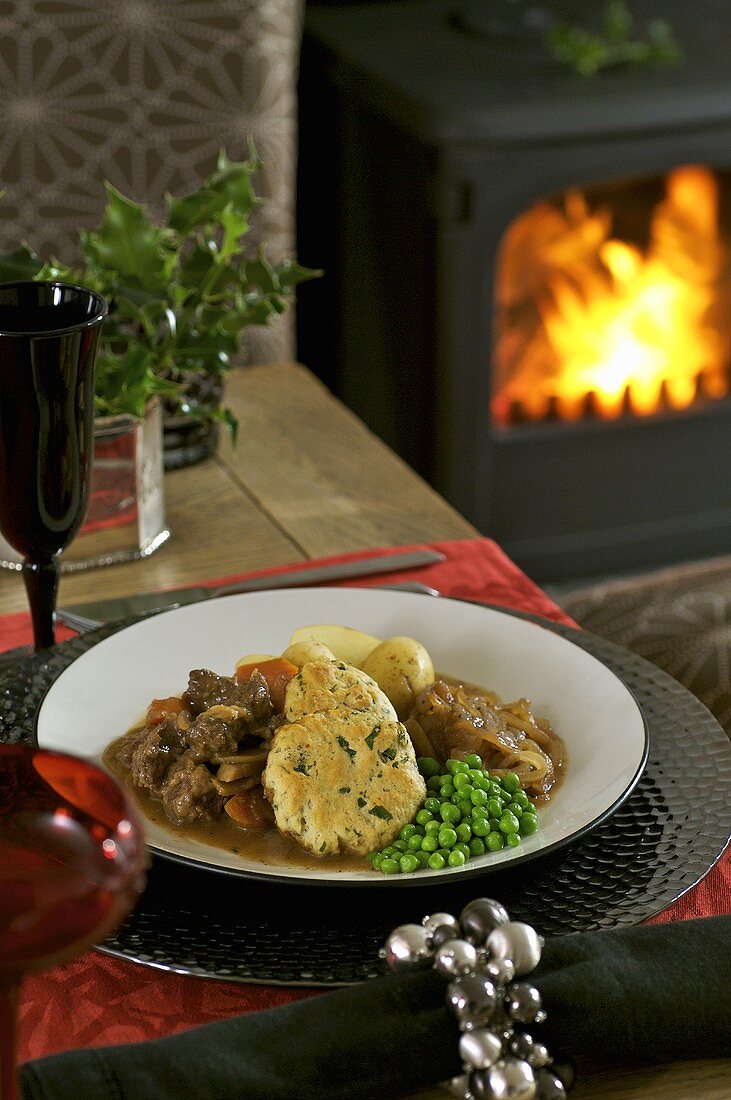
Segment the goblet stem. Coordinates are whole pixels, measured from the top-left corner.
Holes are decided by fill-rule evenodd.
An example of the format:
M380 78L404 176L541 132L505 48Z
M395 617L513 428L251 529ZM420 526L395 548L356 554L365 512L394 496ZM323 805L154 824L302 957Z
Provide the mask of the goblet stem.
M57 554L42 561L32 562L26 560L23 564L23 574L32 620L35 652L47 648L55 643L54 613L56 605L60 574L60 559Z
M16 1064L17 1040L17 1018L20 983L18 979L13 977L0 977L0 1100L18 1100L18 1082Z

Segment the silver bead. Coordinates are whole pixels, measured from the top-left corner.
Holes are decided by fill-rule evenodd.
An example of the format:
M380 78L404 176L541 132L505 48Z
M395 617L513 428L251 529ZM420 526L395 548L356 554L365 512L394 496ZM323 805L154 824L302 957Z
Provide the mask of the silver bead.
M536 1100L566 1100L567 1096L566 1088L560 1078L550 1070L544 1068L537 1071L536 1078Z
M468 903L461 911L459 921L463 933L466 939L475 944L484 944L492 929L509 922L509 916L505 908L498 902L489 898L477 898Z
M542 1008L542 1001L539 989L527 982L515 982L507 989L505 1002L507 1010L511 1018L521 1023L541 1023L546 1019L546 1014Z
M459 1042L459 1051L462 1062L473 1069L485 1069L493 1065L502 1055L502 1043L499 1036L490 1031L483 1029L475 1029L462 1033Z
M547 1047L542 1042L534 1042L532 1054L528 1059L534 1068L540 1068L548 1065L552 1060Z
M510 982L515 976L515 967L513 961L508 958L496 958L489 961L485 966L485 973L495 982L504 984Z
M490 1022L498 1005L498 992L491 980L482 975L469 974L456 978L448 987L446 1000L462 1029L470 1030Z
M475 968L477 961L477 953L473 945L462 939L451 939L437 949L434 956L434 966L444 977L451 978L467 974Z
M451 940L460 939L461 935L459 930L450 925L441 925L430 932L430 941L433 951L435 952L446 943Z
M432 956L429 939L429 932L420 924L405 924L398 927L391 932L385 944L385 959L390 970L397 973L429 967L432 962Z
M447 1088L451 1094L464 1100L472 1095L469 1088L469 1075L465 1073L451 1079L447 1084Z
M449 926L453 928L457 936L459 932L459 923L456 917L451 914L444 912L438 912L423 917L422 924L427 930L432 932L438 928L444 926Z
M513 1035L508 1043L508 1051L517 1058L523 1060L528 1061L531 1065L535 1066L533 1059L535 1049L537 1044L530 1034L523 1032L518 1032Z
M525 1061L512 1058L506 1058L498 1062L487 1070L488 1079L494 1100L534 1100L536 1093L536 1082L532 1067Z
M527 974L537 966L540 960L544 939L529 925L519 922L510 922L493 930L487 939L487 949L493 959L511 959L515 967L515 973L520 976Z

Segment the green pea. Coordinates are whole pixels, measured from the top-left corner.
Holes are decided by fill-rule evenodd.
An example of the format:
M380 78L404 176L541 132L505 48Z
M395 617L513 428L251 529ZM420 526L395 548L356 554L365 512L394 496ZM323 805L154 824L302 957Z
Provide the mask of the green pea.
M470 784L470 778L467 772L458 771L454 773L453 783L456 789Z
M473 783L474 787L485 792L487 792L489 788L489 780L486 775L483 773L473 778Z
M465 762L470 769L481 770L484 765L480 756L476 754L468 754L465 758Z
M506 809L513 813L516 817L520 818L524 812L523 806L513 800L507 805Z
M424 826L430 821L434 820L434 815L432 811L425 808L417 812L415 819L418 824Z
M421 849L424 836L420 833L416 833L411 836L407 842L409 852L410 851L417 851Z
M503 804L501 800L491 796L486 803L489 816L492 817L500 817L503 811Z
M439 847L451 849L456 843L458 838L456 830L450 827L445 826L438 832Z
M470 801L465 800L459 802L457 805L461 819L470 819L471 817L473 807Z
M382 862L384 857L378 854L373 855L375 856L370 857L371 859L372 866L374 870L380 870Z
M453 758L447 761L447 769L453 776L460 772L465 773L469 771L469 765L463 760Z
M438 814L440 809L441 803L440 799L432 796L426 798L423 809L434 815Z
M500 831L506 834L513 832L517 832L519 828L519 819L511 812L507 810L500 816L499 827Z
M399 862L401 871L401 872L407 874L415 872L419 866L419 860L411 853L403 854Z
M431 777L427 781L427 790L432 791L439 791L442 782L440 775L436 775Z
M434 852L429 856L428 863L429 868L435 870L440 870L444 868L446 862L444 856L438 852Z
M449 866L454 867L462 866L467 861L464 853L458 850L454 850L449 853L447 862Z
M452 782L448 782L443 784L440 789L439 794L441 799L447 799L451 797L455 792L455 788Z
M405 841L399 838L393 842L392 847L403 853L405 851L407 846Z
M478 837L486 837L491 832L490 823L486 820L481 818L477 820L473 819L472 828L473 834Z
M410 837L414 835L417 831L415 825L411 823L406 823L402 828L400 834L401 839L408 841Z
M380 868L381 872L388 874L396 874L400 873L400 865L394 858L386 858L382 860Z
M481 838L475 835L469 842L469 848L472 856L480 856L484 854L486 849L485 841Z
M471 812L471 816L472 820L484 819L488 819L489 815L486 806L474 806Z
M512 802L521 805L524 810L531 807L531 803L525 791L519 788L512 796Z
M465 856L465 860L469 859L470 855L469 844L461 842L455 845L453 850L460 851Z
M383 856L390 857L398 855L399 853L397 849L391 845L388 845L382 850L381 855Z
M473 788L473 789L470 795L470 800L473 806L479 806L486 805L488 801L488 797L486 792L479 788Z
M493 832L499 830L499 825L500 817L490 817L489 820L490 827Z
M497 831L491 831L486 837L485 841L487 849L492 852L500 850L504 845L504 838L502 833Z
M511 847L515 847L519 846L521 841L520 836L517 832L511 832L506 834L506 841L507 845Z
M436 851L439 846L437 836L433 833L429 833L423 838L421 847L423 851L432 852Z
M466 820L456 826L456 834L459 841L468 844L472 837L472 827Z
M428 863L431 853L427 852L423 850L421 850L414 853L418 861L420 866L424 867L428 865Z
M425 835L432 833L437 833L442 826L442 821L434 819L429 821L425 824L424 829Z
M505 798L505 793L500 785L494 781L490 781L488 785L488 793L489 797L498 799L502 802Z
M516 773L508 772L503 778L501 784L505 791L511 794L517 791L520 787L520 780Z
M451 803L447 802L440 807L440 814L442 821L446 823L450 822L455 823L460 821L462 815L460 809Z
M536 832L538 827L538 823L536 815L528 812L524 812L520 819L519 830L522 835L530 835Z
M429 757L419 757L417 760L417 765L421 773L426 779L439 774L441 770L441 767L439 763L435 758Z

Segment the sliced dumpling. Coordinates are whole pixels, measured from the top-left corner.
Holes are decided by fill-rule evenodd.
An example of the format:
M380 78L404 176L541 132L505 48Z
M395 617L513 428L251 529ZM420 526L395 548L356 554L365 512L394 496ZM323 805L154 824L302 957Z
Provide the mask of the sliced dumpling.
M278 830L293 837L304 848L320 856L345 852L362 855L387 845L414 816L426 796L425 784L417 766L413 747L405 727L394 718L380 716L372 711L358 711L342 704L330 709L308 714L297 721L282 725L275 735L262 778L263 787L273 809Z

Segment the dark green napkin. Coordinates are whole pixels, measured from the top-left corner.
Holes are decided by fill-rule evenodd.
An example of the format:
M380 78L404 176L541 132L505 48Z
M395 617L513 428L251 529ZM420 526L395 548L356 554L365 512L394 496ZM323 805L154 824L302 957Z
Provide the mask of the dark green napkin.
M461 1072L457 1027L444 1002L446 982L432 970L404 975L389 975L282 1007L238 1017L149 1042L67 1052L25 1064L21 1072L22 1100L177 1100L189 1096L199 1100L324 1100L387 1100L434 1085ZM530 1029L556 1055L610 1061L662 1061L731 1056L731 915L662 925L573 934L548 940L541 963L530 979L540 988L549 1017L543 1027Z

